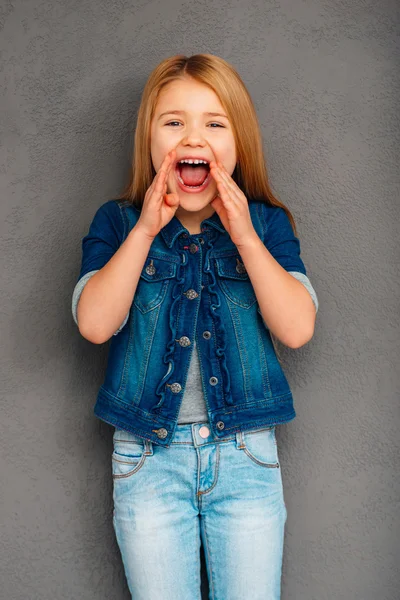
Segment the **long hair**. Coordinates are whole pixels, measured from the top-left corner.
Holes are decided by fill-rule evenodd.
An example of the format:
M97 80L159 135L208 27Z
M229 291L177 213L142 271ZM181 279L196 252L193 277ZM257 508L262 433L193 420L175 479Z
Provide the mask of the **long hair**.
M181 79L191 78L211 88L218 97L232 127L237 153L237 163L231 176L248 199L254 199L284 209L297 236L296 224L290 210L276 198L270 187L263 148L262 137L254 104L243 81L234 67L220 57L210 54L203 53L190 56L177 55L164 59L151 73L145 85L137 114L134 144L129 180L122 192L120 198L129 201L140 210L146 193L156 174L151 159L151 142L150 138L151 124L160 92L168 83ZM280 361L279 339L270 332L277 356Z
M136 207L141 208L147 190L156 175L151 158L151 146L150 135L151 123L160 92L168 83L179 79L192 78L212 89L218 97L229 119L233 132L237 153L237 162L232 177L247 198L256 199L284 209L292 225L295 235L297 235L295 220L289 209L274 196L270 186L263 149L262 137L254 104L244 83L235 69L223 59L211 54L197 54L190 57L178 55L164 59L151 73L145 85L137 115L132 162L128 181L119 198L131 201Z

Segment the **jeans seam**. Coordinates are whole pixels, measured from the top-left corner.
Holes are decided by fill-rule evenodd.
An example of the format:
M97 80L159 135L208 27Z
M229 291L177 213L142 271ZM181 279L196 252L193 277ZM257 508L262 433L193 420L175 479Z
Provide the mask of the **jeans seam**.
M212 567L210 550L209 549L207 535L205 518L203 521L204 530L204 534L205 548L207 553L209 566L209 575L210 573L209 582L209 589L212 595L211 600L214 600L215 596L214 592L213 577L213 571Z

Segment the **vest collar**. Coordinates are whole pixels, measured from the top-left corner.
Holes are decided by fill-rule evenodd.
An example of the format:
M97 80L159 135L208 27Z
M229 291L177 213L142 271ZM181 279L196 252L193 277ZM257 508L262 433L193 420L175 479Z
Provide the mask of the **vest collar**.
M162 228L160 232L167 246L171 248L176 239L181 233L185 233L189 234L188 230L187 230L175 215L174 215L170 221ZM217 212L215 210L212 215L201 222L200 228L203 229L203 226L208 225L223 233L227 233Z

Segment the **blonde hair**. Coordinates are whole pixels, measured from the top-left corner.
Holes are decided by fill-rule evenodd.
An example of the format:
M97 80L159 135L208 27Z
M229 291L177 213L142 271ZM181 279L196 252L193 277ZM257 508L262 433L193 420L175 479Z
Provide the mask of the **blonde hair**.
M289 209L273 195L269 182L264 154L261 133L254 105L243 81L235 69L222 58L209 54L197 54L190 57L178 55L164 59L151 73L145 85L137 115L133 154L129 179L120 197L141 208L147 190L156 174L151 160L150 139L151 124L160 92L170 82L181 79L192 78L212 89L218 97L229 119L235 140L238 160L232 177L247 198L253 198L284 209L297 236L295 221Z
M250 95L243 81L236 70L225 60L215 55L202 53L190 56L177 55L164 59L151 73L145 85L138 111L134 141L133 155L128 183L123 190L120 198L129 201L138 208L142 206L147 189L151 184L156 173L151 160L151 146L150 133L152 120L161 90L169 83L181 79L191 78L211 88L218 97L232 127L237 153L237 162L232 177L247 198L256 199L270 205L281 207L286 213L297 236L295 221L289 209L275 197L270 186L263 149L262 137L255 108ZM275 344L278 339L270 333L279 359L279 350Z

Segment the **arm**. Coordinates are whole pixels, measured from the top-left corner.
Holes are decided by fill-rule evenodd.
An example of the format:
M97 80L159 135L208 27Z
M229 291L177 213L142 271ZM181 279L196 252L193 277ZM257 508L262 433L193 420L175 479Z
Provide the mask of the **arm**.
M256 234L244 245L238 248L251 281L259 304L260 311L265 323L272 333L286 345L292 348L297 348L307 343L313 337L316 315L318 307L304 282L300 281L301 273L307 281L305 265L300 258L300 247L299 240L295 237L289 220L283 209L279 208L273 214L268 224L267 230L263 240ZM296 272L295 276L289 272Z
M77 317L81 334L88 340L98 344L107 341L124 319L131 306L142 268L148 254L152 242L144 235L135 226L121 246L105 266L92 276L85 286L77 307Z
M98 210L90 227L89 232L82 242L83 254L81 272L73 296L73 314L79 328L81 335L93 343L102 344L123 327L127 320L142 268L148 254L152 242L136 225L121 244L116 219L120 217L119 208L106 204Z

